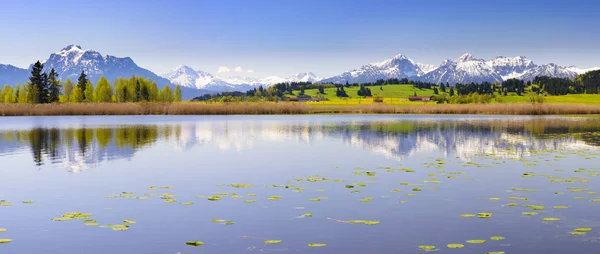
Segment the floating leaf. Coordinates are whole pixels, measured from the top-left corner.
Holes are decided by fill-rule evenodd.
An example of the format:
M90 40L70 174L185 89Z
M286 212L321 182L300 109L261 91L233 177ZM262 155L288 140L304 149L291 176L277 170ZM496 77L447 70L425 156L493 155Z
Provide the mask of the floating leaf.
M484 254L505 254L505 252L501 251L496 251L492 252L487 252Z
M478 215L474 214L461 214L458 216L463 217L475 217Z
M0 239L0 244L4 244L12 242L12 239Z
M432 245L420 245L418 248L425 251L432 251L436 250L436 247Z
M474 244L483 244L487 242L486 240L468 240L465 242L469 243Z
M5 228L0 228L0 232L5 232L8 230Z
M488 199L492 201L496 201L500 200L500 198L494 197Z
M249 184L231 184L228 186L235 188L250 188L254 186L255 185Z
M193 246L200 246L204 244L203 242L199 241L188 241L187 240L186 245Z
M116 224L118 225L114 225L110 228L112 228L112 230L119 231L127 231L129 228L129 226L127 225Z
M592 228L576 228L575 231L580 232L588 232L592 231Z
M574 235L585 235L586 233L587 232L583 232L573 231L574 232L569 232L569 234Z
M516 203L511 203L507 204L507 206L512 206L510 207L518 206L518 204Z
M312 213L310 211L309 213L305 213L298 216L298 218L312 217Z
M589 202L598 203L600 203L600 199L590 199Z
M541 220L546 221L559 221L560 219L561 218L547 217L549 218L544 218Z
M490 218L492 217L492 213L478 213L478 217L481 218Z
M134 224L137 222L134 220L124 220L124 223L130 224Z
M420 188L413 188L412 191L422 191L422 189Z
M524 212L521 214L529 216L533 216L539 214L536 212Z
M25 200L21 202L24 204L32 204L35 202L31 200Z
M319 201L322 199L318 198L308 198L309 201Z
M278 244L282 242L282 240L264 240L264 244Z
M245 203L252 203L256 202L256 200L244 200Z
M311 247L324 247L327 245L323 243L309 243L308 246Z
M490 237L491 240L498 241L506 239L504 238L506 237L498 236L494 236Z
M215 223L223 223L227 222L227 220L221 219L212 219L212 222Z
M464 248L464 245L462 244L448 244L447 247L453 249L457 249Z
M365 197L367 198L360 199L359 202L370 202L374 199L371 197Z
M555 209L566 209L569 207L567 206L554 206Z
M192 205L195 203L193 202L183 202L180 204L185 205Z
M275 201L278 200L282 198L282 196L273 196L266 198L269 200Z
M222 199L222 197L220 196L209 196L207 199L210 201L217 201Z

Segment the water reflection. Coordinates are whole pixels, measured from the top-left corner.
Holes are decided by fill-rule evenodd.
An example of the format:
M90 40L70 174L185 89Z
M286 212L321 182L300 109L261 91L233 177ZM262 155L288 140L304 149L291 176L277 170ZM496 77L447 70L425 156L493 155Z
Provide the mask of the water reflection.
M516 158L527 156L532 152L542 150L591 149L600 145L600 121L595 119L551 118L538 118L514 120L486 118L457 121L445 119L412 120L340 121L289 121L285 122L253 120L226 120L187 122L167 124L126 125L101 127L59 128L35 128L27 130L0 130L0 156L30 150L36 166L51 164L76 172L91 168L110 160L131 158L140 150L150 147L158 142L165 142L175 150L185 151L197 146L212 144L222 150L232 150L241 151L252 148L257 142L269 142L276 146L278 142L293 142L309 145L314 142L327 139L342 142L347 145L400 160L419 153L431 151L440 151L447 156L458 157L467 161L478 155L487 154Z

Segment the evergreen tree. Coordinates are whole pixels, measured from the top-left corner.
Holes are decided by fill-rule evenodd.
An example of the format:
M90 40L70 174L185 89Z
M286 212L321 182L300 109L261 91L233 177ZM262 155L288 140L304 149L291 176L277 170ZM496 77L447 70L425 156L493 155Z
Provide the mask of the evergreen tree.
M141 91L141 86L139 80L136 80L135 83L134 91L135 97L134 101L137 102L141 101L142 96Z
M440 83L440 89L442 92L446 92L446 87L444 83Z
M416 90L414 93L414 96L417 96Z
M319 93L321 94L325 94L324 90L324 86L322 85L321 84L318 88Z
M180 102L182 99L181 89L179 85L176 85L174 92L174 101L176 102Z
M38 60L32 67L31 75L29 79L30 100L30 102L35 104L40 103L48 103L48 75L45 73L43 73L43 64Z
M449 95L452 96L456 95L455 94L454 88L452 87L450 87Z
M85 94L86 86L88 82L88 80L87 76L83 70L82 71L78 79L77 86L79 87L80 91L84 97L83 98L85 101Z
M53 67L48 75L48 83L49 87L48 100L49 103L55 103L59 102L60 90L61 87L60 80L58 80L58 75L55 71Z

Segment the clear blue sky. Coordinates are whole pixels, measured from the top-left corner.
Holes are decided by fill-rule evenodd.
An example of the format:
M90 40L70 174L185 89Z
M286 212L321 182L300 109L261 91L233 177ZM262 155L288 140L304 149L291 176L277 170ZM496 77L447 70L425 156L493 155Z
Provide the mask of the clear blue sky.
M446 0L371 0L367 1L331 0L213 0L109 0L97 1L75 0L2 0L0 11L0 63L25 67L36 60L42 59L70 44L79 44L85 49L94 49L105 55L131 56L138 65L158 73L169 71L179 64L184 64L213 73L222 65L232 69L238 66L256 71L247 75L263 76L272 75L287 76L297 72L311 71L322 76L331 76L372 61L380 61L400 53L404 54L416 61L437 65L444 59L455 59L467 52L481 58L524 55L538 63L554 62L561 65L575 65L582 68L600 66L600 6L599 1L505 0L450 1Z

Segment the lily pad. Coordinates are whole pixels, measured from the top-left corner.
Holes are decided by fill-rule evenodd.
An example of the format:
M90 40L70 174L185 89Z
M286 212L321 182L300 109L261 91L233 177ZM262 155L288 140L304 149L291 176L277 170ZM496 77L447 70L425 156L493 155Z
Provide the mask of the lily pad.
M267 199L273 201L274 201L278 200L282 198L282 196L270 196L272 197L268 197Z
M0 239L0 244L4 244L12 242L12 239Z
M561 218L550 217L548 217L546 218L541 219L544 221L559 221L560 219Z
M308 246L311 247L324 247L327 245L323 243L309 243Z
M577 228L573 231L582 232L588 232L592 231L592 228Z
M524 212L521 214L528 216L533 216L538 214L538 212Z
M245 203L252 203L256 202L256 200L244 200Z
M25 200L21 202L24 204L31 204L36 203L34 201L30 200Z
M478 217L481 218L490 218L492 217L492 213L478 213Z
M486 240L468 240L465 242L469 243L474 244L483 244L487 242Z
M464 245L462 244L448 244L447 247L453 249L457 249L464 248Z
M490 237L491 240L498 241L506 239L504 238L506 237L498 236L494 236Z
M566 209L569 207L567 206L554 206L555 209Z
M180 204L185 205L192 205L195 203L193 202L183 202Z
M134 220L124 220L124 223L130 224L134 224L137 222Z
M220 196L209 196L207 199L210 201L217 201L222 199L222 197Z
M5 232L8 230L5 228L0 228L0 232Z
M204 244L203 242L199 241L188 241L187 240L186 245L193 246L200 246Z
M569 232L569 234L574 235L584 235L588 232L584 232L572 231L573 232Z
M264 244L280 244L282 241L283 240L264 240Z
M474 214L461 214L458 216L463 217L475 217L478 215Z
M431 245L420 245L418 248L425 251L433 251L437 248L435 246Z

